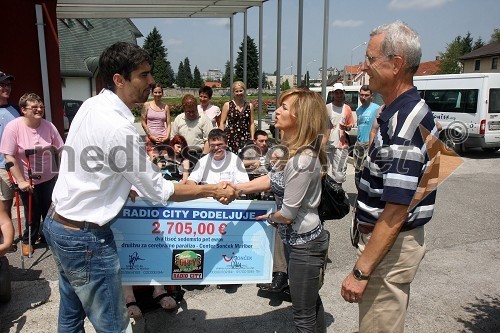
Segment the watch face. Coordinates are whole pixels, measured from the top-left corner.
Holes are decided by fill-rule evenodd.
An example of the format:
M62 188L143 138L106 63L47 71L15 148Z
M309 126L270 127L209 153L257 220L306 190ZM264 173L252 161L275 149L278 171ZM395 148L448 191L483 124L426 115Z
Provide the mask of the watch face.
M353 271L353 274L355 278L360 279L362 275L361 271L359 269L355 268Z

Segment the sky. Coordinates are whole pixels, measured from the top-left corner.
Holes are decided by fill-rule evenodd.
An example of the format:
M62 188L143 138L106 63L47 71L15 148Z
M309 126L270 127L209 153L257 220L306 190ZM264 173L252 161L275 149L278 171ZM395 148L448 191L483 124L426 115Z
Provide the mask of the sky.
M366 47L363 43L369 41L369 33L375 27L398 20L404 21L420 34L422 48L422 62L434 60L457 36L465 36L469 31L474 41L480 36L484 42L488 42L495 28L500 28L500 0L494 0L356 0L329 0L328 53L327 66L343 69L345 65L356 64L363 60ZM212 69L224 70L225 62L229 60L229 51L230 36L229 19L177 19L154 18L150 19L131 19L143 35L147 36L156 25L160 33L167 51L167 60L171 62L172 68L176 72L181 61L188 57L193 71L195 66L202 72ZM322 59L324 0L304 0L303 31L302 74L308 69L311 75L321 67ZM298 0L282 0L282 19L281 74L297 73ZM277 32L277 0L268 0L263 7L263 71L272 74L276 68ZM258 48L259 38L259 9L255 7L248 10L247 19L247 35L252 37ZM234 62L243 37L243 14L235 14L234 19ZM142 46L145 38L140 38L137 43Z

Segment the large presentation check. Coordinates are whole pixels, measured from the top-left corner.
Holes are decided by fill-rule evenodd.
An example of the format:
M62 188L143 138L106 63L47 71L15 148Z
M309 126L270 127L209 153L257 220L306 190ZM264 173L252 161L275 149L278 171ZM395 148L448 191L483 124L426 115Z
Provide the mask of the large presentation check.
M270 282L272 277L272 266L275 229L264 221L256 221L255 217L276 210L275 201L261 201L237 200L228 205L223 205L212 199L200 199L180 203L169 202L167 206L155 205L148 201L137 199L135 203L128 201L112 224L121 265L123 283L129 285L169 284L173 285L236 284Z

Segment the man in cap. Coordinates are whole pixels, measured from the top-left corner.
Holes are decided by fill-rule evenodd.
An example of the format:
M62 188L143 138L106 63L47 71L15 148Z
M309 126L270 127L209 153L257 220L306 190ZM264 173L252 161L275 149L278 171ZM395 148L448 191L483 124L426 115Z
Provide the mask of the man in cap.
M328 139L328 174L331 175L335 182L341 185L346 179L346 174L348 151L349 146L346 135L346 131L349 131L354 124L354 121L351 108L345 103L345 93L343 83L335 83L333 86L333 101L326 105L328 114L331 124L331 128Z
M13 105L9 104L9 100L12 89L12 84L14 80L13 76L0 71L0 141L4 130L4 129L8 122L20 116L19 109ZM10 183L8 175L5 169L5 158L4 154L0 154L0 209L3 209L11 218L11 212L14 192L10 186Z

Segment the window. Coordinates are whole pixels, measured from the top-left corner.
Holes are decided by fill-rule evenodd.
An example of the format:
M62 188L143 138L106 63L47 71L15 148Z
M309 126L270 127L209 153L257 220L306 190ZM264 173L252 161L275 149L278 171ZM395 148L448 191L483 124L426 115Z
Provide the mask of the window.
M428 90L419 93L424 95L424 98L431 111L438 112L452 112L473 113L477 113L477 104L478 90L468 89L463 89L459 90Z
M491 69L498 69L498 59L500 58L496 57L494 58L492 58L492 62Z
M488 108L488 112L491 113L500 113L500 89L490 89L489 99Z
M474 70L477 71L481 70L480 69L480 60L478 59L476 60L475 61Z

